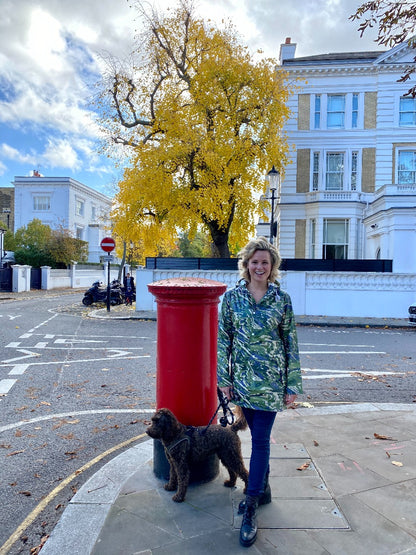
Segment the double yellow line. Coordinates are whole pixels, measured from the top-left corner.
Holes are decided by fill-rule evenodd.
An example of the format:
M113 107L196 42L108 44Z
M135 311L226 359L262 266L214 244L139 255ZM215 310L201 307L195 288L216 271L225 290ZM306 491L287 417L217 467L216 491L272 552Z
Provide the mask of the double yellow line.
M33 522L52 500L69 484L82 473L86 471L107 456L124 447L147 436L144 432L138 436L129 439L105 451L78 469L66 478L43 499L18 527L12 534L0 549L0 555L6 555L14 544L22 534Z

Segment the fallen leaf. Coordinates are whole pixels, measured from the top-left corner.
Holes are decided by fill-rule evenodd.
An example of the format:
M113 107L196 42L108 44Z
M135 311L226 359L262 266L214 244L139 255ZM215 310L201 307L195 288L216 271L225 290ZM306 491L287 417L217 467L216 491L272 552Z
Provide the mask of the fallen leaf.
M16 451L9 453L6 455L7 457L16 455L24 452L24 450L20 450Z
M59 504L55 506L55 510L57 510L62 507L62 504L59 503Z
M31 492L27 491L19 491L18 493L29 497L30 495L31 497Z
M374 437L377 439L381 440L396 441L398 440L391 438L393 437L377 434L378 433L374 433Z
M319 446L319 444L315 439L313 443L314 445L315 446Z
M10 449L11 447L11 445L9 444L0 444L0 448Z
M16 437L22 437L22 431L18 429L17 431L16 429L15 436Z
M402 467L403 465L404 464L398 461L392 461L392 464L398 467Z
M300 471L306 470L310 465L310 462L305 462L305 463L301 465L301 466L296 469Z

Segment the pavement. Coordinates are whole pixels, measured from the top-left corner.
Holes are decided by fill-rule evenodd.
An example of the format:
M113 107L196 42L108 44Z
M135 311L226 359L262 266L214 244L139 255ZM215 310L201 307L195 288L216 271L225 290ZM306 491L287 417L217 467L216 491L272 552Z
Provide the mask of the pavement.
M258 516L258 539L251 548L239 546L240 517L237 513L238 502L243 498L242 483L231 489L222 486L227 472L220 466L218 477L205 484L190 484L184 503L172 502L172 493L164 490L164 481L156 477L153 470L153 441L146 436L104 465L74 495L41 551L42 555L200 555L218 552L290 555L400 555L416 555L416 404L361 404L331 405L318 408L305 404L278 414L272 433L270 478L273 503L259 508ZM332 318L321 317L296 317L299 325L332 325L394 328L409 327L407 320ZM98 318L156 319L154 312L136 312L133 307L112 307L109 314L105 308L91 308L87 316ZM250 432L244 431L240 435L247 468L250 454Z

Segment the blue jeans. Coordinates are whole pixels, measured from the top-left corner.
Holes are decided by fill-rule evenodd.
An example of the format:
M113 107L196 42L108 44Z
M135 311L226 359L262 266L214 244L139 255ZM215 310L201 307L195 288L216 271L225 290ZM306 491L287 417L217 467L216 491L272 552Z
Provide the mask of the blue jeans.
M272 411L264 411L251 409L242 407L244 414L251 432L252 444L252 449L250 461L249 476L247 491L247 495L253 496L257 496L263 493L265 476L269 469L270 449L270 438L272 429L275 419L277 413Z

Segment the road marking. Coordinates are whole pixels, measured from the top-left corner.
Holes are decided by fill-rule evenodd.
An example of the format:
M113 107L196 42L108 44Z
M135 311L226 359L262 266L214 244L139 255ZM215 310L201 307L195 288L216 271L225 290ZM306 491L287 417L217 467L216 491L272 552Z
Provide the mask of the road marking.
M46 342L38 342L37 344L32 347L34 348L44 348L49 344Z
M33 335L30 333L26 333L24 334L23 334L18 338L23 339L29 338Z
M337 354L386 354L386 352L382 351L299 351L301 355L302 354L330 354L328 355Z
M66 364L67 365L77 363L91 362L102 361L107 361L111 358L111 354L109 357L102 357L100 358L86 359L68 360L66 359L62 361L55 361L35 362L29 363L29 366L35 366L58 365ZM130 356L124 357L127 359L150 358L152 355L134 355ZM10 366L10 360L8 361L3 361L0 363L0 367ZM12 361L19 359L11 359ZM24 357L18 357L21 358L26 358ZM120 359L123 357L119 357Z
M18 380L14 379L2 379L4 380L0 380L0 396L6 395L16 382Z
M380 371L371 371L349 370L316 369L312 368L302 368L302 372L307 374L303 376L303 379L311 380L312 379L325 379L334 378L338 379L351 377L356 378L361 376L369 376L374 377L381 376L402 375L406 374L402 372ZM320 375L308 375L308 373L316 373Z
M20 344L22 342L13 342L9 343L9 344L4 347L6 348L17 348Z
M38 353L35 353L28 350L22 349L17 349L18 352L27 353L23 356L17 357L14 358L1 361L4 364L0 364L0 366L9 365L11 365L9 363L19 360L20 360L33 357L37 357L42 356Z
M54 498L69 484L82 473L88 470L105 457L113 453L118 450L123 448L132 443L146 437L146 433L143 433L119 444L105 451L87 463L60 482L60 484L51 491L37 506L16 529L0 549L0 555L6 555L14 544L22 534L33 522Z
M60 314L58 313L57 313L53 315L53 316L42 322L30 330L28 331L31 333L32 333L37 329L42 326L45 325L53 319L57 317Z
M58 419L92 415L99 414L122 414L135 413L152 414L156 411L153 409L89 409L91 410L75 411L64 413L50 414L41 416L28 420L24 420L14 423L6 425L0 427L0 433L27 425L34 424L44 421Z
M374 345L362 344L364 345L354 344L353 346L350 344L338 344L328 343L330 344L322 343L323 344L315 343L299 343L299 345L306 346L314 346L318 347L321 346L336 347L340 347L361 348L374 348Z
M25 371L29 366L29 364L20 364L16 365L10 370L8 374L11 375L20 375L24 373Z
M79 343L105 343L109 341L105 340L94 340L74 339L68 339L65 338L61 339L56 339L53 344L60 344Z

